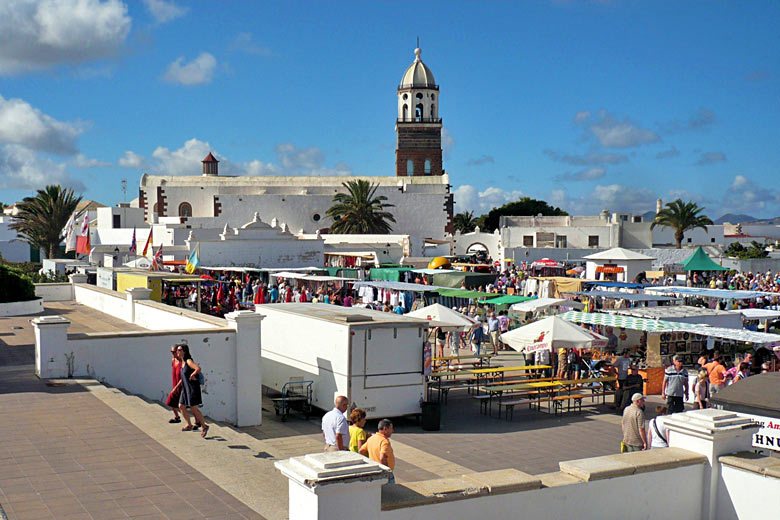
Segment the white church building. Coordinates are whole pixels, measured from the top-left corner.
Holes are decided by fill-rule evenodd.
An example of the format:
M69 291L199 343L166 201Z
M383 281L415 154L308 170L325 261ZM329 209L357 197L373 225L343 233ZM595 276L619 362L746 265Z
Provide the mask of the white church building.
M410 235L413 242L421 248L424 239L442 240L452 229L453 200L448 176L443 169L441 141L442 121L439 117L439 89L430 70L420 59L421 49L415 49L415 60L407 69L397 90L398 110L397 123L396 176L368 176L354 177L332 176L225 176L219 174L218 161L211 153L203 161L202 174L185 176L143 174L140 181L138 207L144 209L144 218L149 224L166 222L172 224L177 221L193 228L208 227L239 226L254 219L256 213L263 222L277 221L285 224L292 233L315 233L329 227L332 222L326 215L335 194L346 191L342 184L348 180L363 179L378 185L377 195L385 196L396 221L392 226L392 233Z

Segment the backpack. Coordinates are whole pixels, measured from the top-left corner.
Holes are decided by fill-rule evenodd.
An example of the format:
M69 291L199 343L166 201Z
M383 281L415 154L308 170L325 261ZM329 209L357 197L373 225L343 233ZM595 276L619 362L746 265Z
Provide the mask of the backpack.
M202 371L198 373L198 382L201 386L205 384L205 378L202 372Z

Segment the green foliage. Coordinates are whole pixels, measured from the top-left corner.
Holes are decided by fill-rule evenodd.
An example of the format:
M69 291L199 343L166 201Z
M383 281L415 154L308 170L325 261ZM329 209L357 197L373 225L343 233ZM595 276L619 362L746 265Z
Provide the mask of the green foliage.
M71 189L63 188L58 185L50 185L42 189L38 189L36 197L25 197L22 202L17 205L19 212L15 217L15 221L9 228L16 230L22 238L35 248L43 249L48 258L54 258L63 237L63 228L81 200L81 196L77 197Z
M543 216L565 216L569 214L560 208L549 205L546 201L539 200L528 197L523 197L515 202L508 203L498 208L494 208L489 212L479 217L477 221L481 231L492 232L499 227L500 216L536 216L541 214Z
M651 229L657 226L666 227L675 229L675 234L676 248L681 249L685 231L697 228L701 228L706 231L708 225L713 225L713 221L708 217L700 214L704 209L699 207L695 202L684 202L680 199L666 204L666 208L662 209L655 217L651 225Z
M396 222L394 216L389 212L385 210L394 206L385 202L388 198L384 196L375 196L378 185L374 185L365 180L358 179L341 183L347 189L347 193L337 193L333 198L334 205L328 209L327 215L334 221L330 228L331 233L348 234L383 234L390 233L392 229L389 222Z
M744 246L738 242L731 243L725 252L728 257L735 257L739 259L744 259L765 258L769 256L763 245L756 241L752 241L749 247Z
M7 265L0 264L0 303L32 300L36 298L33 282L25 276L23 272Z
M462 233L469 233L474 231L477 223L477 220L474 218L473 211L469 211L465 212L462 212L455 215L453 220L454 224L455 230L460 231Z

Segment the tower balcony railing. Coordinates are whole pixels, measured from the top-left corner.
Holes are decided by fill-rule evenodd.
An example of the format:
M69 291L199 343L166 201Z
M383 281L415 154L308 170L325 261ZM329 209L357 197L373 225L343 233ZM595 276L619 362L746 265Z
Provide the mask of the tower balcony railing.
M397 119L397 123L442 123L442 118L423 117L423 118L418 117L416 118L409 118L405 119L399 118Z
M402 84L398 86L398 91L413 89L425 89L439 91L439 85L427 85L427 86L411 84Z

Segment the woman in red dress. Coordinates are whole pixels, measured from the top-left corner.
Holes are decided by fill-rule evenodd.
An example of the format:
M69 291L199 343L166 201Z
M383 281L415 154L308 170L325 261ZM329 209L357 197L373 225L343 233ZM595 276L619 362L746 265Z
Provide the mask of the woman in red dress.
M181 368L182 362L176 357L176 348L174 345L171 349L172 359L171 363L172 371L172 388L166 401L166 405L170 407L174 414L174 418L169 420L169 423L180 423L181 419L179 415L179 402L182 389L181 376Z

